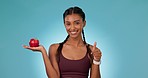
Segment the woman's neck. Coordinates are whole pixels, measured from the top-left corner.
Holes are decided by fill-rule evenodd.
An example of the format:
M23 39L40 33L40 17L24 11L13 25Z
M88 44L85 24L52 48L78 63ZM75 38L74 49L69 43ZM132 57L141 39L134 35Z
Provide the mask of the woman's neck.
M83 39L82 41L82 37L76 38L72 38L70 36L66 43L70 45L76 46L77 47L85 45L84 44Z

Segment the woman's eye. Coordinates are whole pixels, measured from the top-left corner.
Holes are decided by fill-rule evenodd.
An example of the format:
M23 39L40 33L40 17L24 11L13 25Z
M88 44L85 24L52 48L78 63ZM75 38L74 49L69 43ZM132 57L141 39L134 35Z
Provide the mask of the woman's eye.
M77 22L74 24L78 25L81 23Z
M70 26L70 23L66 23L66 26Z

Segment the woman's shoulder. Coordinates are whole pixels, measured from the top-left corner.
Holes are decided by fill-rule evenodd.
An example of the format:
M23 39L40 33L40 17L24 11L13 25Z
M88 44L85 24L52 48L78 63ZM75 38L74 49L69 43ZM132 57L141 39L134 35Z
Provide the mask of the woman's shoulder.
M59 43L54 43L50 45L49 49L57 49L59 47Z
M54 43L50 45L50 47L55 48L59 46L59 43Z
M91 49L93 46L91 44L87 43L86 42L86 46Z
M49 53L52 54L56 54L57 52L58 46L59 48L59 43L53 43L55 44L51 44L49 47Z

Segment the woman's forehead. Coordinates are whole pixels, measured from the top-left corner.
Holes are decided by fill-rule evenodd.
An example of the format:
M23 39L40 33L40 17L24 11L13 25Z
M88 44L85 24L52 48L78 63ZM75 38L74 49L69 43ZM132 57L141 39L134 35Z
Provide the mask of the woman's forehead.
M82 17L80 15L76 14L70 14L72 15L68 15L65 17L65 21L81 21L82 19Z

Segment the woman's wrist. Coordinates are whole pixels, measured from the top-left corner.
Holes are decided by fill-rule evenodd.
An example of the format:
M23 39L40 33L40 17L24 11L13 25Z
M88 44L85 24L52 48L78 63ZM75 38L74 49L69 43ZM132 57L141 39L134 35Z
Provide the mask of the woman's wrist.
M47 53L46 50L42 49L44 50L41 50L42 55L43 54L46 54Z
M46 53L46 52L45 48L41 45L40 50L41 53Z
M97 61L93 59L93 64L98 65L102 64L101 63L101 61Z

